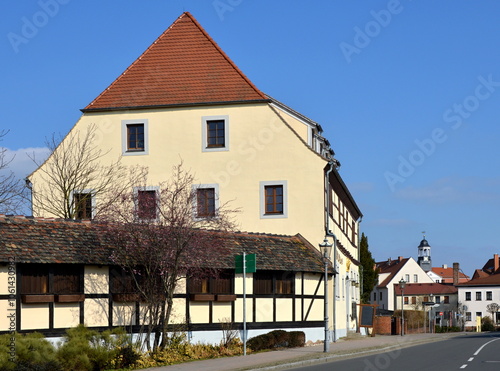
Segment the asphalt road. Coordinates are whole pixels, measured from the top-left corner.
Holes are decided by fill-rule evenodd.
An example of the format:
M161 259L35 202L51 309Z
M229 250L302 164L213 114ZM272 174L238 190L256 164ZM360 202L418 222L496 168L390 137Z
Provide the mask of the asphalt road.
M294 368L295 371L329 371L333 370L364 371L435 371L449 371L454 370L479 371L500 370L500 333L495 333L470 334L452 338L447 340L400 349L395 349L385 353L339 361L325 363L307 367Z

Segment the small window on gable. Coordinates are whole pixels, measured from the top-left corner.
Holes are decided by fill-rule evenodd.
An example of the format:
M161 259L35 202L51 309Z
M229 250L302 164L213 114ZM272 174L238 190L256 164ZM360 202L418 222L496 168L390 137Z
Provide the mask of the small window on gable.
M88 219L92 219L92 193L84 191L82 192L73 192L74 214L75 219L83 220Z
M122 120L122 155L143 155L148 153L148 120Z
M228 142L229 135L228 134L228 128L229 118L226 114L222 116L206 116L202 117L202 151L206 152L215 151L224 151L229 149Z

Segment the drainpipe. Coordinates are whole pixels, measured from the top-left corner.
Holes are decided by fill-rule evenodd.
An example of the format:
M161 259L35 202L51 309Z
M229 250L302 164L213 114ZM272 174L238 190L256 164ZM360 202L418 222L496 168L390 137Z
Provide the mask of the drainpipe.
M30 208L31 216L33 216L33 193L32 182L27 178L25 178L25 186L29 189L30 193Z
M337 256L337 238L335 234L330 230L329 215L330 196L329 191L329 175L333 170L335 165L333 161L329 161L329 168L325 174L324 188L325 192L325 235L333 238L333 284L334 288L333 307L333 342L337 342L336 319L336 306L338 286L336 280L338 273L336 268Z

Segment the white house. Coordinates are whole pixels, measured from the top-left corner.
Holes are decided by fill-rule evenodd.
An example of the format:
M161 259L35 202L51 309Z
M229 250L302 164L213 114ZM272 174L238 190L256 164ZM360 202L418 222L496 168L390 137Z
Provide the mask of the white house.
M408 258L398 257L397 261L390 259L386 261L376 263L376 268L379 272L378 277L378 283L371 292L370 300L372 304L378 304L380 309L391 310L395 310L395 300L394 285L399 283L402 278L407 283L432 283L433 281L413 258Z

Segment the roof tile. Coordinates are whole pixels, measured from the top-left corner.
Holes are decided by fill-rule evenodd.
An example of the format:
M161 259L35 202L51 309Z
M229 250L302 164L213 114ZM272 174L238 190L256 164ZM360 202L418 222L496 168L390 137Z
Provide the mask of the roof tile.
M136 60L105 90L82 111L165 106L218 103L268 101L267 97L244 75L200 25L190 13L185 12Z

